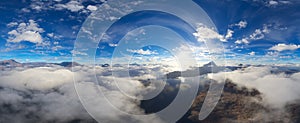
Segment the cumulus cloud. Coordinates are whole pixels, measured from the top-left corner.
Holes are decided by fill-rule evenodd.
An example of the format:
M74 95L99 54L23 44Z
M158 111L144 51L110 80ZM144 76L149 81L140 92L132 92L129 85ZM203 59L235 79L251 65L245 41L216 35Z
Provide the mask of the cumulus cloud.
M16 22L11 22L6 25L9 27L17 26L19 24Z
M237 40L236 39L235 44L247 44L251 43L247 40L249 39L244 38L240 40Z
M232 25L237 26L241 29L244 28L246 28L248 23L246 22L248 21L242 20L238 23Z
M18 43L24 41L28 41L34 43L42 43L43 39L41 35L44 31L44 29L39 27L39 25L33 20L29 20L29 23L20 23L18 24L18 28L9 32L8 31L9 37L7 41L9 42ZM13 24L8 24L11 25Z
M96 11L98 9L97 6L89 5L88 4L87 9L91 11Z
M253 51L249 53L250 56L254 56L256 53Z
M273 6L274 4L274 6L278 5L278 2L273 0L271 0L271 2L270 0L268 4L271 6Z
M271 72L274 71L278 70L277 68L269 67L250 67L240 70L238 70L226 73L227 78L231 79L234 83L236 83L241 86L244 86L250 88L254 88L261 92L263 95L263 100L265 104L271 106L275 108L282 108L288 103L300 99L300 93L299 89L300 85L299 79L300 81L300 73L296 73L291 75L287 75L283 73L275 74ZM221 80L222 79L222 75L218 74L212 74L211 73L210 78L217 80Z
M263 33L260 29L256 29L253 34L250 35L250 39L255 40L263 39L264 38L264 34Z
M265 25L261 28L255 29L255 31L251 34L250 35L245 37L241 39L236 40L235 43L236 44L248 44L252 41L259 40L265 38L265 35L269 33L270 33L270 31L269 26L271 25ZM246 24L247 26L247 23Z
M227 30L226 34L222 35L218 33L215 29L211 28L210 28L206 26L201 23L199 23L196 32L192 34L197 38L197 40L200 42L205 42L207 41L216 39L222 42L227 42L228 39L232 38L234 31L230 29Z
M234 31L229 29L228 28L227 33L225 37L225 39L227 39L232 38Z
M59 10L66 9L71 11L72 12L77 12L83 9L84 9L84 7L80 2L76 1L71 1L65 4L56 4L55 6L57 10Z
M300 48L300 45L290 44L278 44L274 46L268 49L270 50L279 51L279 52L289 50L296 50Z
M95 1L96 0L91 1L77 0L69 0L67 1L69 2L60 0L44 1L38 1L34 0L36 1L31 1L29 6L25 8L22 8L21 11L24 12L28 13L31 12L39 12L51 10L68 10L71 12L80 12L83 14L87 14L93 11L96 11L98 7L97 6L104 2L105 2L105 0L101 0ZM89 5L86 5L87 4Z
M192 34L197 38L197 40L200 42L205 42L209 40L216 39L220 40L221 41L226 42L226 40L223 35L221 35L213 29L206 26L202 24L199 24L197 29L195 33Z

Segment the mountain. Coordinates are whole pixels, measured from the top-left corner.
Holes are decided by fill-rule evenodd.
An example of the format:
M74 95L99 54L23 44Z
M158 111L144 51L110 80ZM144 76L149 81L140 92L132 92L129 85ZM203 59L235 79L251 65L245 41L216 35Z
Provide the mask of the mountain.
M21 67L22 65L22 63L20 63L12 59L8 60L0 61L0 66L11 67Z
M204 65L202 66L204 67L217 67L217 64L216 66L215 62L212 61Z
M102 64L101 67L109 67L111 65L107 64Z
M166 78L172 79L180 77L180 76L185 77L191 77L203 75L210 73L217 73L225 70L227 68L223 66L217 66L214 61L210 62L206 64L201 67L199 67L191 69L184 71L177 71L171 72L166 75L168 77Z
M225 84L223 92L221 97L217 105L211 113L205 120L201 121L198 120L198 115L207 94L207 91L209 87L208 85L199 93L194 102L189 112L189 114L188 119L189 119L194 123L217 123L238 122L251 122L250 118L251 119L255 117L257 113L262 112L266 110L264 106L259 103L253 100L255 100L262 101L261 94L258 90L254 89L241 88L239 87L235 84L230 81L227 80Z
M0 61L0 69L8 68L13 67L24 67L24 66L29 68L40 67L50 67L54 65L57 65L65 67L79 66L83 66L82 65L76 62L67 62L55 63L39 62L35 62L21 63L16 61L12 59L8 60L6 60Z
M230 80L226 80L226 81L222 95L218 103L214 109L206 119L199 121L198 118L199 112L203 104L204 100L206 96L209 85L206 85L204 89L200 91L187 114L182 118L179 122L202 123L250 123L254 122L263 123L299 123L300 119L300 108L299 101L291 104L287 104L284 110L287 112L282 113L282 109L275 109L263 104L263 95L257 90L244 87L241 87L234 83Z
M65 67L71 67L78 66L82 66L82 65L76 62L62 62L57 64L55 65L57 65Z

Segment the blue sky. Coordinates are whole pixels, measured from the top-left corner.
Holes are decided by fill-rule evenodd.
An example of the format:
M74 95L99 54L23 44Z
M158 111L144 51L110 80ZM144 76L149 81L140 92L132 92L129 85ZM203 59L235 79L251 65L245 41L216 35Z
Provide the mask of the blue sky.
M286 63L299 63L300 51L300 29L298 28L300 23L300 2L296 0L264 0L260 1L252 0L194 0L207 14L215 25L215 30L201 25L198 31L203 32L207 31L206 34L211 36L211 38L219 39L224 45L226 57L229 62L236 63L240 62L252 64L265 63L273 64ZM83 0L56 0L52 1L44 0L31 1L21 0L11 0L9 1L1 1L0 6L0 59L16 59L24 62L29 61L49 61L53 62L68 61L72 60L73 47L78 33L86 18L93 12L103 8L102 2L98 0L91 1ZM175 25L170 28L176 30L180 35L184 35L184 40L190 40L204 38L200 35L193 37L194 30L189 29L188 25L180 19L162 13L148 12L144 12L128 15L127 18L123 18L115 23L110 31L113 32L125 33L129 31L121 29L127 29L130 21L133 29L146 25L157 20L157 25L162 25L166 24ZM125 50L129 53L154 56L159 54L166 55L162 49L155 47L149 48L145 47L142 49L129 49ZM100 43L97 57L109 58L114 49L118 47L115 43ZM138 28L139 34L145 35L133 35L136 37L140 36L140 39L146 38L148 34L157 35L149 30L157 29L157 27ZM170 36L175 35L167 31L161 36L156 37ZM121 36L115 36L111 41L118 39ZM193 41L201 44L201 41ZM191 46L198 46L196 43ZM142 25L138 26L139 22ZM132 40L136 38L132 37ZM144 41L150 41L149 39Z

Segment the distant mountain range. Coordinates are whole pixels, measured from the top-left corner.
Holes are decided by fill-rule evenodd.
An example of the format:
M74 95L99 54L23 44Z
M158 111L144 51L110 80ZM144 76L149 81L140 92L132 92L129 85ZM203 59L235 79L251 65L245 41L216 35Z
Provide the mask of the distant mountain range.
M169 73L166 75L169 79L181 77L192 77L196 76L203 75L210 73L217 73L223 71L232 71L243 68L245 67L240 65L238 66L220 66L216 65L216 63L212 61L206 64L201 67L194 68L184 71L176 71Z
M35 67L50 67L54 65L57 65L65 67L79 66L83 66L82 65L76 62L68 62L54 63L38 62L34 62L22 63L15 61L17 60L11 59L10 60L6 60L0 61L0 69L8 68L23 67L30 67L28 68Z
M176 71L166 74L167 78L172 79L180 77L193 77L203 75L210 73L216 73L224 71L234 71L240 69L246 68L251 66L254 67L265 67L268 65L245 65L241 64L236 66L219 66L214 62L212 61L208 63L202 66L203 67L192 68L188 70L182 71ZM284 66L279 66L271 65L269 66L274 68L275 69L271 70L271 73L276 74L283 73L291 75L292 74L300 72L300 67L298 66L290 66L292 65ZM199 72L196 71L198 70Z
M174 71L167 74L166 73L167 78L171 79L181 77L191 77L208 74L209 73L216 73L224 71L232 71L252 66L255 67L263 67L267 65L245 65L241 64L236 66L219 66L214 62L212 61L208 63L203 65L202 67L192 68L188 70L182 71ZM69 68L69 67L76 66L83 66L83 65L76 62L65 62L57 63L37 62L32 62L22 63L17 61L13 59L8 59L10 60L6 60L0 61L0 70L7 68L25 67L29 68L40 67L51 67L55 65L56 65ZM274 74L282 73L289 74L300 72L300 66L296 65L293 66L289 64L289 65L285 66L287 65L280 66L272 65L272 67L277 68L271 71ZM108 64L101 64L98 66L105 67L109 67L112 65ZM145 64L139 64L134 63L129 65L133 66L142 66ZM119 64L115 64L111 66L114 67L119 67L123 65ZM196 71L199 70L199 72Z

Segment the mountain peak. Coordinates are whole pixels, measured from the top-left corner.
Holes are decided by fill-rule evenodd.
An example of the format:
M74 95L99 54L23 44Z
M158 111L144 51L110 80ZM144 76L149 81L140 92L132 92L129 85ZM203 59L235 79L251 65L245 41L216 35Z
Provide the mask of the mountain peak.
M208 63L204 65L202 66L204 67L217 67L217 66L214 61L212 61Z
M18 62L13 59L9 59L11 60L6 60L0 61L0 65L9 66L21 66L22 64Z
M72 67L77 66L81 66L79 63L75 62L62 62L58 64L56 64L64 67Z

